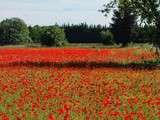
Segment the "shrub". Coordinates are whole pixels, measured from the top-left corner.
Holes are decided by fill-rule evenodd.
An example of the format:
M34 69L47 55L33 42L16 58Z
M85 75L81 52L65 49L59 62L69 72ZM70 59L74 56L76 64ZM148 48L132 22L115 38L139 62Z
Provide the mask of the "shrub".
M60 28L57 26L53 26L46 28L46 31L45 29L41 36L41 44L47 46L63 46L67 44L67 39L66 41L64 30Z
M113 38L113 34L109 31L103 31L99 34L101 34L102 42L103 44L107 45L114 44Z

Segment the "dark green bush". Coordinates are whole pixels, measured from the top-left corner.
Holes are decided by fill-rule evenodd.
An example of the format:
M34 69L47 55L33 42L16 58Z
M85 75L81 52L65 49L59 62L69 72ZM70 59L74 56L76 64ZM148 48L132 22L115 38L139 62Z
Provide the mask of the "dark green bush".
M64 30L60 28L57 26L53 26L49 27L45 30L44 31L41 36L41 44L47 46L65 46L67 43L67 39L66 41Z
M109 45L114 44L113 38L113 34L109 31L103 31L99 34L101 34L102 42L104 45Z

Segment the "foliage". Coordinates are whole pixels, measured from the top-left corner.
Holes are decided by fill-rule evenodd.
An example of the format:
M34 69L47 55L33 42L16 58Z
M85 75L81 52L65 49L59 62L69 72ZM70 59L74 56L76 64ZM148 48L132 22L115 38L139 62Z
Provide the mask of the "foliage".
M109 29L105 26L99 25L87 25L86 23L82 23L78 25L72 25L74 24L70 25L69 24L67 25L63 25L62 28L64 28L66 35L66 37L70 43L102 43L102 41L100 33L101 31L105 31Z
M137 43L150 43L151 45L152 41L153 40L154 40L156 36L155 34L156 32L156 28L153 26L141 26L143 27L136 26L132 31L131 38L132 42Z
M67 39L69 43L102 43L102 41L100 33L101 31L105 31L109 29L105 26L99 25L88 25L85 23L80 23L82 24L75 25L71 24L73 25L67 24L67 25L65 24L61 26L58 26L63 29L64 29L65 35L66 35L66 39ZM50 27L51 26L41 26L35 25L37 26L29 26L30 33L30 37L31 37L34 43L39 43L40 41L41 36L44 32L44 31Z
M1 45L10 44L19 44L31 42L31 40L29 36L29 31L27 26L24 21L18 18L10 18L12 19L7 19L2 21L0 24L0 43Z
M41 37L41 43L42 45L51 46L63 46L67 44L67 39L66 41L64 30L60 28L57 26L50 26L49 28L48 26L42 34Z
M138 16L140 20L140 23L144 24L148 26L155 26L156 29L155 34L156 34L155 38L151 40L151 41L156 48L160 48L160 41L159 37L160 33L160 0L112 0L111 2L105 5L104 4L105 8L105 9L100 11L105 13L106 16L111 10L116 9L116 7L120 5L120 6L124 6L127 2L127 5L131 6L132 10L132 12Z
M34 44L35 43L40 43L41 34L42 34L44 30L43 31L43 27L38 26L40 25L36 25L32 27L32 26L27 27L29 28L29 34Z
M122 46L126 46L128 42L129 43L131 40L131 34L133 27L134 29L135 21L135 16L130 13L126 12L129 10L126 9L123 17L122 17L120 12L118 11L114 11L114 15L112 19L113 21L113 23L111 25L111 30L114 36L114 41L115 39L116 43L122 43Z
M136 14L140 16L142 22L144 22L146 24L155 24L157 26L159 23L159 19L160 11L159 6L160 8L160 1L158 0L137 0L139 1L135 0L131 0L132 5L135 10L136 13L138 13Z
M160 53L159 54L158 49L160 49L160 37L159 39L160 35L160 0L151 0L145 1L147 0L142 0L136 1L138 0L132 0L133 7L134 7L137 13L140 17L142 22L144 22L146 25L151 26L149 25L154 25L156 29L155 34L156 34L154 40L153 38L152 42L154 46L155 48L156 46L156 54L159 55Z
M117 5L117 9L114 10L114 14L112 19L113 23L111 25L111 30L113 34L114 38L117 44L122 43L122 46L126 46L128 42L130 42L131 41L130 36L131 38L131 33L136 21L136 17L133 12L132 9L132 8L128 2L126 1L128 0L123 0L123 3L122 1ZM105 17L106 16L108 12L107 8L106 8L100 12L105 13Z
M1 45L14 44L23 44L29 42L30 42L30 46L31 46L38 43L39 44L41 43L42 39L41 39L47 29L49 29L54 26L41 26L37 25L33 26L29 26L27 30L26 26L23 31L19 32L20 28L19 30L14 30L18 28L14 26L17 26L18 24L16 23L12 24L12 25L8 23L8 20L10 21L12 20L8 19L3 21L2 20L3 24L4 25L0 24L0 37ZM113 34L116 30L112 31L112 29L106 26L98 25L88 25L85 23L81 23L83 24L75 25L66 25L58 26L62 29L64 29L65 34L68 41L68 42L73 43L103 43L102 31L111 31L115 39L115 35ZM145 43L147 42L152 43L151 39L152 40L155 38L159 38L155 33L156 29L155 26L138 26L138 25L132 29L131 32L130 38L130 42L137 43ZM122 35L122 29L124 30L124 28L122 28L119 30L118 31L119 28L117 27L117 33L121 32L121 33L118 38L119 39L119 43L122 43L124 39L122 41L122 36L124 33ZM116 21L120 21L121 19L120 17L118 20L114 14L113 20L114 18L113 22L117 19ZM118 16L124 16L124 14L122 14ZM7 21L7 24L6 23L4 24L4 21ZM23 29L22 25L19 26ZM120 10L117 10L117 12L120 12ZM25 32L26 30L26 34L23 34ZM4 34L2 33L6 32L6 34ZM23 35L18 35L22 33ZM112 23L111 26L109 27L112 27ZM61 42L64 43L66 42ZM5 31L4 30L5 27ZM29 36L28 35L29 32Z
M114 44L113 38L113 34L109 31L103 31L100 33L102 38L102 43L105 45Z

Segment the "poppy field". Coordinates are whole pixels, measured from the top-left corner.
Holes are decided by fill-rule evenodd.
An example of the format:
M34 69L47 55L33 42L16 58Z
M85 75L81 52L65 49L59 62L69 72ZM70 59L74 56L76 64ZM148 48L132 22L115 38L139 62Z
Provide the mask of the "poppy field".
M0 119L5 120L160 120L160 68L148 69L139 69L116 67L108 66L110 67L76 67L72 66L68 67L55 67L54 63L68 63L77 62L77 64L83 62L87 63L92 62L96 63L101 62L114 62L120 64L136 62L142 62L145 60L153 60L156 58L154 54L147 50L143 50L136 48L114 49L102 49L98 50L94 49L53 49L18 49L0 49ZM36 66L32 63L52 63L53 65L49 64L42 66Z
M59 48L52 49L48 48L40 49L30 49L24 48L14 49L10 48L12 49L0 49L0 64L4 64L21 63L26 63L26 64L31 62L34 63L48 63L46 62L53 63L63 63L80 62L78 63L84 62L88 63L89 62L108 62L122 63L137 62L141 62L144 60L154 60L155 58L155 54L152 52L146 50L142 50L139 48L131 48L111 49L87 49L71 48L57 49Z

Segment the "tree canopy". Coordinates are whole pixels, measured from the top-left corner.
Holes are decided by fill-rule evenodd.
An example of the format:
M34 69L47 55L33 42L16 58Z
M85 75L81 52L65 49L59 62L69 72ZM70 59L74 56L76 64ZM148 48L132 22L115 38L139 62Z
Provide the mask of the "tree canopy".
M160 38L159 40L160 32L160 0L112 0L112 1L104 5L105 8L102 10L100 11L106 14L104 15L107 16L109 12L118 8L119 5L122 8L126 9L125 5L130 6L131 10L132 8L132 13L136 15L139 19L139 22L142 23L144 24L142 25L151 26L155 26L156 31L155 33L155 37L151 42L157 47L155 48L160 48ZM124 12L120 13L123 14L123 13Z
M113 23L110 24L111 29L111 33L112 32L114 36L114 40L115 40L117 44L122 43L122 46L126 46L128 42L130 42L131 35L132 29L133 29L136 22L136 17L134 13L134 11L129 1L127 0L123 0L115 1L116 0L112 1L106 5L104 5L105 9L101 10L102 13L106 13L105 14L106 17L110 11L113 10L113 14L112 21Z
M106 17L110 11L116 9L118 5L119 6L124 7L124 10L126 5L130 6L132 8L132 12L136 14L140 18L141 22L146 23L144 24L152 25L150 24L158 26L159 25L160 13L160 0L112 0L112 1L104 5L105 9L101 10L101 11L105 13Z
M58 47L63 46L67 44L67 40L66 39L64 30L57 26L49 26L51 27L47 27L44 31L41 36L41 43L42 45L51 46L60 46Z
M31 40L29 36L29 31L27 26L23 20L19 18L10 18L12 19L7 19L3 20L0 24L0 44L16 44L25 43L31 41Z

